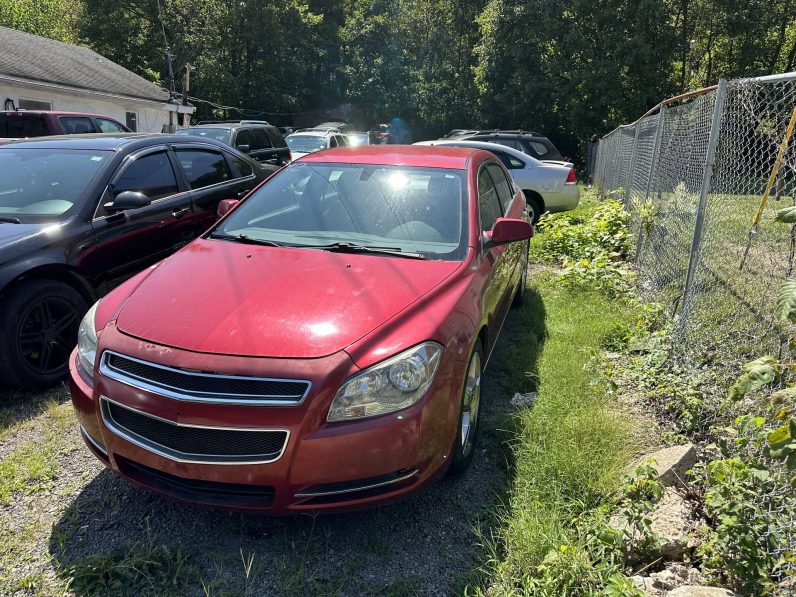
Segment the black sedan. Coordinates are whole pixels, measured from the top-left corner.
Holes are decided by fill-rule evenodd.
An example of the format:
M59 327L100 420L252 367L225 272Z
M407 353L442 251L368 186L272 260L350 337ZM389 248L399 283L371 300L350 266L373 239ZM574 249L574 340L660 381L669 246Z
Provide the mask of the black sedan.
M220 200L241 198L279 167L260 164L221 143L176 135L117 134L52 137L0 145L0 386L31 387L50 385L66 374L68 355L75 345L79 323L85 311L100 296L135 273L160 260L194 239L214 222Z

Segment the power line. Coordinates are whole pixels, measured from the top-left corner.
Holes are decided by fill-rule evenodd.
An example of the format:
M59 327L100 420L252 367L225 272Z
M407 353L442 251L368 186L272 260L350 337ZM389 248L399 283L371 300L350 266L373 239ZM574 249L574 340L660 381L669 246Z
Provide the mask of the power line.
M291 112L276 112L265 110L259 110L242 108L234 106L223 105L204 99L191 96L188 96L188 99L193 102L199 102L208 104L218 109L235 111L244 116L254 116L264 114L275 116L290 116L315 113L317 110L311 110Z

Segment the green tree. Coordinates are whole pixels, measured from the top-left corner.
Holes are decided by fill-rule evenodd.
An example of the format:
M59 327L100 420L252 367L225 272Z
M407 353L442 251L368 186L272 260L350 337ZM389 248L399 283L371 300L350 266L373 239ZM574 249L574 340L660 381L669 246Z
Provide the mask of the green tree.
M75 26L80 14L82 6L80 0L0 0L0 25L34 34L69 43L77 43L78 39Z

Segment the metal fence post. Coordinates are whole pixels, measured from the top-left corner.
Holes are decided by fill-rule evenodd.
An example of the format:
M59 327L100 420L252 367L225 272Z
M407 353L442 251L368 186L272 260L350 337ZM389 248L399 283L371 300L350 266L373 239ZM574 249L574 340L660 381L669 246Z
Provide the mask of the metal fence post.
M676 330L678 340L682 340L690 309L690 305L695 291L696 270L699 263L702 244L702 237L707 199L714 169L716 152L720 130L721 119L726 90L726 79L720 79L717 89L704 169L700 192L687 272L681 305L681 311Z
M656 126L655 139L653 145L653 152L645 188L644 200L643 204L645 208L649 208L649 200L654 173L656 172L662 141L666 107L664 104L660 109ZM639 227L637 238L635 260L638 269L640 263L640 258L643 245L644 225L643 220Z

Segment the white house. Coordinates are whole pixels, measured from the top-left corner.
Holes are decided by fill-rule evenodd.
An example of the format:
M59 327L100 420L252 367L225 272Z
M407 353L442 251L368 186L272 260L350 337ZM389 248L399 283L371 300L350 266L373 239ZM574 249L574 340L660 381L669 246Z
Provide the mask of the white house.
M27 109L84 112L105 115L125 124L132 130L142 132L162 132L164 125L177 124L181 117L177 114L194 113L194 106L182 106L175 100L169 101L169 92L87 48L64 43L0 26L0 109Z

